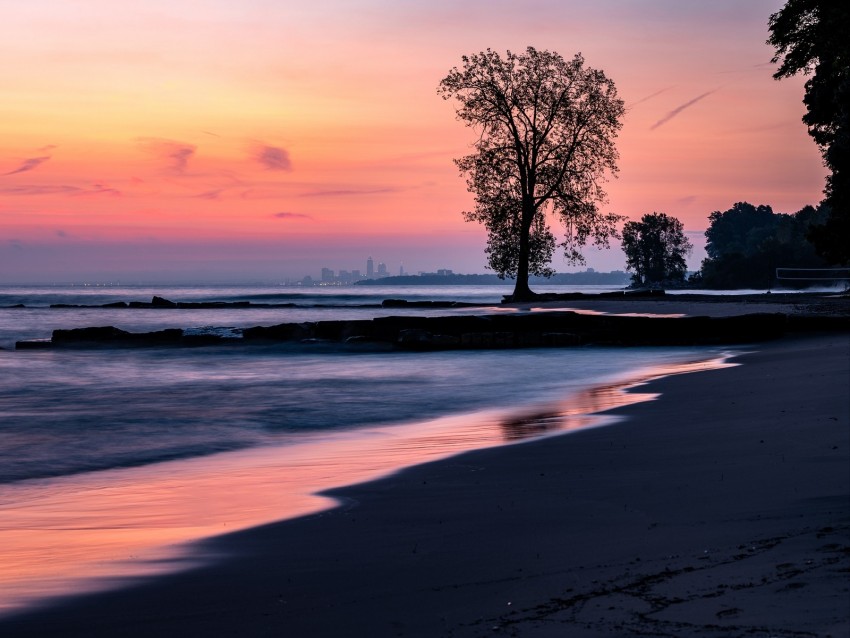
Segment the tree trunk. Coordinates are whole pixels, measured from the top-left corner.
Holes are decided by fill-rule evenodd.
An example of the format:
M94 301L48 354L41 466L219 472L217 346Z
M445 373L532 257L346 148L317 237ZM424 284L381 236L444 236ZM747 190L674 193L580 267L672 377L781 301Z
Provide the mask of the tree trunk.
M524 201L523 205L521 229L516 281L514 291L511 298L512 301L527 301L533 299L536 295L530 290L528 282L529 274L530 246L529 238L532 219L535 211L532 203Z

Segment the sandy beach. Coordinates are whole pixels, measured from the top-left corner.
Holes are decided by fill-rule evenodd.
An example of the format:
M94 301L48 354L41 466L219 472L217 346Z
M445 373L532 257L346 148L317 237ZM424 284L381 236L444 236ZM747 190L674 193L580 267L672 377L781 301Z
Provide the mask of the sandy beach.
M626 419L613 425L515 445L487 449L408 469L387 479L334 490L340 508L209 540L209 548L227 557L215 565L151 580L136 587L78 599L0 621L0 636L671 636L848 636L850 622L850 338L841 334L786 339L756 346L736 360L741 366L664 378L640 389L662 394L657 400L618 409Z

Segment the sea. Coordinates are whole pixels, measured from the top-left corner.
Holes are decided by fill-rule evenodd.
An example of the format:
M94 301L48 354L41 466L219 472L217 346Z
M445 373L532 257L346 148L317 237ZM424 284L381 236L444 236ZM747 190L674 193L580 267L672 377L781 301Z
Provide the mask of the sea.
M509 286L409 286L291 287L279 285L69 285L0 287L0 614L15 613L71 596L117 587L221 558L201 540L264 523L322 512L340 503L326 492L332 488L387 476L411 466L484 447L513 444L583 428L611 425L617 418L598 414L608 408L657 397L640 390L645 381L661 376L730 365L731 351L706 347L524 349L429 352L374 352L315 344L230 346L15 350L17 341L49 338L53 330L108 325L136 333L170 328L237 335L246 327L395 315L447 315L537 311L533 306L509 310L499 305ZM101 308L116 301L150 301L154 295L178 302L252 302L248 307L192 308ZM462 301L477 306L451 308L383 308L383 299ZM618 289L610 286L556 286L539 290L600 292Z

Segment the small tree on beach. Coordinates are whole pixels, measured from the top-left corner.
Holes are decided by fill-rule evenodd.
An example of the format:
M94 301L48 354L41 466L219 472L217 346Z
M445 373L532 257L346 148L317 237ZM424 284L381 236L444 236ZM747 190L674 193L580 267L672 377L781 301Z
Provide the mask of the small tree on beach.
M618 97L614 83L601 71L586 67L580 53L567 62L558 53L529 48L521 55L508 51L504 58L492 50L462 57L463 67L453 69L440 83L438 93L445 99L457 99L457 118L479 131L474 153L455 161L475 198L475 210L463 213L466 220L483 223L488 232L488 265L501 277L516 277L513 300L529 299L534 296L528 285L529 274L551 276L554 272L549 266L557 244L546 217L559 218L566 235L561 245L569 263L584 263L580 249L591 238L597 246L608 247L609 237L615 237L619 215L600 213L598 205L606 200L601 184L609 174L616 175L618 154L614 143L620 128L625 104Z
M627 258L627 269L633 271L632 280L634 285L652 285L683 282L687 271L685 257L692 249L692 245L685 236L683 224L677 219L662 213L654 212L643 216L639 222L630 221L625 224L622 234L622 246Z

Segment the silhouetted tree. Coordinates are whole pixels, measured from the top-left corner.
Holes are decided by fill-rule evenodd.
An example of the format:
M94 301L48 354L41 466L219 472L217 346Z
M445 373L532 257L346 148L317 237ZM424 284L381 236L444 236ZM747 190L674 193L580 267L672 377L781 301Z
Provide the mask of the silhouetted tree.
M627 269L633 272L632 281L634 285L659 285L684 282L687 269L685 257L692 250L692 246L685 236L683 224L677 219L662 213L655 212L643 215L640 221L629 221L624 226L622 234L622 246L627 258Z
M793 267L806 268L823 266L823 261L816 253L815 248L807 238L811 228L822 224L828 214L828 209L822 206L819 210L809 205L792 215L774 213L771 207L766 205L755 206L746 202L738 202L725 212L715 211L709 215L709 226L705 233L707 258L703 262L701 270L701 285L710 288L756 288L771 287L777 267Z
M734 254L749 255L757 253L765 240L772 235L778 222L778 218L769 205L755 206L747 202L737 202L727 211L715 211L709 214L709 225L705 233L706 241L706 252L709 259L717 259Z
M777 49L772 61L781 63L773 78L780 79L802 73L810 76L805 85L804 103L808 109L803 118L811 136L820 148L825 164L830 171L824 192L831 211L826 223L810 228L810 238L819 252L831 264L850 264L850 36L850 4L836 0L788 0L784 7L769 18L770 37L767 42Z
M456 98L458 119L479 131L474 153L455 161L475 198L475 210L464 213L465 220L482 222L489 234L487 250L489 266L501 277L517 277L513 298L519 300L534 297L528 285L529 274L549 276L555 272L549 267L557 242L548 224L547 214L561 221L566 235L561 245L569 263L584 263L580 250L591 237L597 246L607 247L609 238L616 235L617 214L602 214L597 207L606 199L601 184L609 173L615 174L618 155L614 144L625 109L614 85L601 71L586 67L580 53L567 62L557 53L530 48L518 55L508 51L504 58L491 50L463 57L462 69L454 68L440 83L438 91L444 99Z

